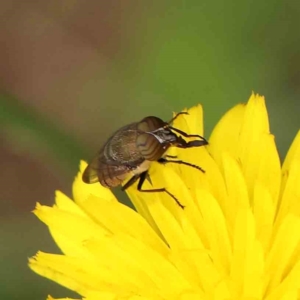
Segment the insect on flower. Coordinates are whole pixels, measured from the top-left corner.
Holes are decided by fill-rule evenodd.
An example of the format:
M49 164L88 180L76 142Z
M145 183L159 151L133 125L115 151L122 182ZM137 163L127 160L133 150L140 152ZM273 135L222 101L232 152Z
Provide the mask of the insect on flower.
M168 122L165 122L159 118L154 116L148 116L140 121L129 124L116 131L106 142L91 162L86 168L83 174L82 178L85 183L93 183L100 182L102 186L110 188L119 186L132 173L132 177L121 187L123 191L139 180L137 187L138 191L143 192L164 192L171 196L181 208L184 208L177 198L165 188L143 189L143 184L146 178L150 181L148 172L151 162L156 161L162 164L173 163L184 165L195 168L202 172L206 172L200 167L184 161L176 159L176 156L164 155L168 148L172 146L182 148L200 147L209 144L201 135L190 135L169 125L180 115L189 113L185 112L180 112ZM188 138L196 138L192 141L186 142L181 136Z

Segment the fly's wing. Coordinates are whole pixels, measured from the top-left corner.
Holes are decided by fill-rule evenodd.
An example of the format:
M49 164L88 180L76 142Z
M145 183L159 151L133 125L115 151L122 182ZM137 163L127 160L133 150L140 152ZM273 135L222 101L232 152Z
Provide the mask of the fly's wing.
M119 186L127 177L131 170L130 166L122 165L118 165L104 164L100 162L97 158L88 165L83 174L82 178L85 183L93 183L100 182L102 186L109 188Z
M82 178L83 182L90 184L94 183L99 182L98 174L99 170L98 164L98 159L94 159L85 169L82 175Z

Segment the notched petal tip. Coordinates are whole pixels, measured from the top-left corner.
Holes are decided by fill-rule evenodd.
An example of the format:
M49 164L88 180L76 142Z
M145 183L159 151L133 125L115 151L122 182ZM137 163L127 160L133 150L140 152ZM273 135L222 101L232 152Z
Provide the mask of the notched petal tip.
M42 252L41 251L37 251L37 253L31 257L28 258L28 265L30 266L34 264L38 261L39 257L40 256Z
M261 100L265 101L265 97L264 96L254 92L255 91L252 91L249 101L252 100L257 100L261 101Z
M29 268L36 260L35 256L28 258L28 262Z
M38 202L37 201L35 207L31 212L36 215L37 215L40 210L42 209L43 205L42 205Z
M46 300L81 300L77 298L78 299L72 298L54 298L50 295L48 295ZM82 299L83 300L83 298L80 299ZM84 300L85 298L86 299L85 297Z

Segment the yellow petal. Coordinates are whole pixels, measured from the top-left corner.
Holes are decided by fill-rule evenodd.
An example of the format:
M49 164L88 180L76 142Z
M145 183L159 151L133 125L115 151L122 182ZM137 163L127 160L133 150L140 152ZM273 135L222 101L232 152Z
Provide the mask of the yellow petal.
M244 119L242 124L238 146L237 158L241 161L241 166L247 183L250 200L252 198L254 186L262 159L268 156L268 151L270 147L266 147L265 143L267 136L269 133L269 125L267 112L266 110L264 98L262 97L252 95L248 102L246 107Z
M211 195L204 191L199 190L199 198L201 194L202 201L199 204L200 215L202 219L201 222L203 225L203 231L206 235L204 240L207 240L206 244L208 245L205 247L209 249L209 254L212 260L213 260L214 266L223 276L228 275L232 249L225 218L217 200ZM201 272L201 269L198 271Z
M282 167L282 171L284 172L289 169L291 165L294 160L300 160L300 129L291 145L286 157L284 161L284 163Z
M208 252L203 249L197 248L192 249L179 249L172 251L170 259L179 271L192 285L199 294L201 300L207 294L213 294L217 285L221 282L222 278L218 270L214 265L212 260Z
M67 298L54 298L49 295L47 298L47 300L79 300L81 299Z
M233 241L234 239L233 251L231 275L231 294L238 299L261 299L263 295L263 285L264 259L262 247L255 237L255 224L253 215L250 209L240 209L237 214Z
M289 275L283 279L281 283L268 293L266 295L266 300L276 300L281 299L290 300L298 300L300 284L299 285L300 271L300 262L298 261L293 267Z
M149 210L149 204L150 206L152 202L155 202L160 201L159 197L157 193L142 193L137 191L137 189L136 185L133 185L133 186L127 189L126 192L138 213L142 216L157 234L157 235L161 237L162 240L164 240L163 236L154 219ZM145 183L145 187L147 187L147 183Z
M105 237L100 241L87 241L85 245L89 252L93 255L94 259L76 258L72 257L39 253L35 258L30 260L30 267L36 272L76 291L84 296L88 296L91 291L97 291L115 293L121 297L126 296L142 294L146 296L156 297L156 299L173 298L173 295L178 295L181 290L192 289L187 281L169 261L158 253L150 249L137 240L125 235L119 235L117 236Z
M294 159L288 171L284 190L283 191L282 197L277 217L276 222L276 226L282 222L284 217L288 214L291 213L300 217L300 183L299 185L300 179L300 159L296 160Z
M289 150L283 165L282 170L281 200L281 201L278 205L278 210L277 223L281 222L283 216L285 216L288 212L292 212L300 217L300 204L299 200L300 194L299 187L300 167L299 169L300 159L300 131L299 131L292 144Z
M230 231L232 232L238 210L242 208L246 209L250 207L246 183L240 166L236 160L227 153L225 151L223 154L223 169L224 177L227 189L227 196L226 201L220 202L223 211L226 217Z
M229 153L232 157L236 157L237 153L237 148L241 129L244 117L246 106L245 104L239 104L233 108L228 111L221 119L214 128L209 140L208 151L219 166L220 168L222 165L222 153L225 152Z
M185 212L186 211L195 209L195 204L189 192L178 175L177 175L171 170L158 165L157 169L153 168L153 173L149 175L156 180L152 180L153 186L148 182L145 182L144 187L146 189L161 188L165 188L176 197L180 203L186 207L183 209L177 204L173 198L164 192L159 192L153 193L157 196L154 198L151 193L143 193L139 192L139 196L142 197L147 204L149 211L154 221L160 229L160 231L167 243L173 247L181 247L185 238L182 232L180 223ZM132 191L135 187L133 187L128 191L131 196ZM181 238L177 238L177 234L181 234Z
M110 189L103 187L100 183L88 184L84 183L82 180L82 174L85 169L87 165L87 163L81 160L80 165L80 170L75 178L74 182L73 183L73 194L75 202L83 199L87 199L90 195L94 195L106 201L117 201L117 200L113 194Z
M82 217L86 217L87 219L87 216L80 208L76 203L67 196L61 192L60 191L56 191L55 203L57 208L61 210L66 212L70 212L72 214L76 214Z
M86 246L95 257L97 265L110 269L110 275L115 279L109 278L109 282L125 289L131 290L135 288L136 294L151 295L159 295L163 296L170 295L175 295L182 289L192 288L188 282L173 264L168 259L139 241L129 236L120 234L112 237L103 239L101 242L93 241L88 242ZM107 276L103 273L102 277Z
M40 275L55 281L60 284L78 293L78 294L85 295L92 286L88 281L92 279L92 274L93 268L89 265L85 259L80 260L76 258L70 258L66 256L49 254L40 252L33 258L29 259L29 265L31 269ZM87 266L92 268L88 269L92 272L86 272L86 271Z
M273 241L267 258L266 265L266 270L267 274L270 274L270 281L266 287L268 292L272 291L273 288L279 285L282 280L289 275L286 270L290 270L289 265L293 265L298 261L295 258L299 259L299 255L295 257L294 254L298 247L300 240L300 219L292 215L287 215L281 224L278 230L273 238ZM300 281L299 284L300 287Z
M173 127L177 128L184 132L188 134L196 134L202 136L203 136L203 111L202 106L199 104L189 109L184 109L183 112L187 112L189 114L183 114L179 116L175 119L173 123Z
M165 254L167 249L166 245L153 230L146 221L145 219L140 216L140 215L130 208L118 202L111 202L103 201L94 196L90 196L89 198L78 203L87 214L97 223L102 227L107 229L107 231L113 234L119 233L123 233L127 235L131 236L143 242L149 246L149 247L154 248L158 251Z
M257 231L257 238L261 243L264 249L265 255L269 249L269 245L271 237L272 237L274 221L276 209L276 206L274 202L268 189L264 186L258 183L257 183L254 189L253 206L253 212L256 223Z
M171 242L168 238L168 234L165 233L169 232L170 238L175 234L174 229L166 228L170 225L163 220L165 216L167 219L170 212L172 216L172 220L182 226L182 222L187 219L194 232L199 236L199 232L202 230L199 223L199 211L197 208L197 204L191 195L190 190L185 185L182 179L170 168L156 164L155 164L150 173L151 178L154 178L152 185L148 182L145 182L145 188L150 189L164 187L177 198L177 200L186 207L182 210L173 198L164 192L158 193L154 193L157 198L152 198L152 193L144 194L146 193L139 193L139 195L145 199L145 205L147 205L152 217L154 221L160 229L160 231L169 244ZM149 196L149 199L143 196Z
M83 244L87 240L109 234L105 229L99 226L91 219L67 212L54 207L55 208L51 208L46 206L42 206L38 204L34 212L36 216L48 226L53 237L59 247L65 254L69 254L73 256L84 257L89 257L90 255L86 250ZM66 226L66 224L70 224L72 226Z
M252 173L254 177L254 185L252 189L254 188L256 183L259 183L266 187L270 193L273 202L277 205L281 182L281 169L279 156L276 147L273 135L268 134L262 136L260 156L260 158L257 166L253 167L249 168L249 173Z
M273 136L269 134L269 123L264 98L257 95L252 94L246 106L239 105L225 115L216 127L213 132L208 149L216 161L221 167L222 153L226 152L230 154L240 162L246 181L250 198L252 204L253 189L257 180L268 187L275 202L278 198L280 183L280 162Z
M204 146L199 148L183 149L177 151L178 159L191 163L202 168L206 172L204 173L191 167L182 165L178 167L170 163L165 166L167 167L172 167L180 176L185 183L185 184L191 192L192 196L196 197L194 191L198 188L205 189L214 195L215 198L219 199L220 203L226 202L226 189L223 176L218 166L206 150Z

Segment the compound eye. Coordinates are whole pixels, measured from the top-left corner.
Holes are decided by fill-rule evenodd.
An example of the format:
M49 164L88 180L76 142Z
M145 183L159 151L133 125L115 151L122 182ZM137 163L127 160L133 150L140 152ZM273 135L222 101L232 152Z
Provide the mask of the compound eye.
M159 118L158 117L150 116L145 118L138 124L137 128L139 131L148 132L156 131L158 129L163 127L168 123L166 123Z
M159 142L155 136L149 133L143 133L138 136L136 141L136 145L139 152L141 156L147 160L152 161L158 160L163 155L167 148Z

